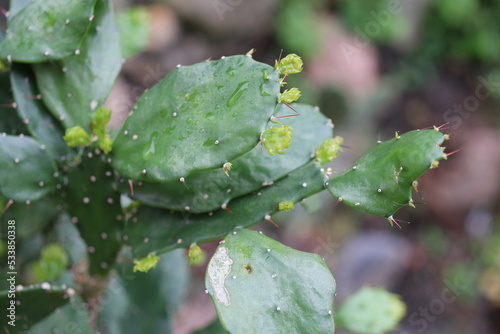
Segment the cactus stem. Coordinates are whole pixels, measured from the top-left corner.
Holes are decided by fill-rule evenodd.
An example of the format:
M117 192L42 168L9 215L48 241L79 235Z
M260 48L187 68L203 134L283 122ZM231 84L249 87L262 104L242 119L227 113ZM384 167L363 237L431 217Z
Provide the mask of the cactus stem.
M273 225L278 229L280 229L280 227L272 220L270 215L266 215L264 218L265 220L269 222Z
M128 182L131 195L133 196L134 194L133 180L129 179Z
M3 215L7 210L14 202L12 199L10 199L2 210L1 214Z

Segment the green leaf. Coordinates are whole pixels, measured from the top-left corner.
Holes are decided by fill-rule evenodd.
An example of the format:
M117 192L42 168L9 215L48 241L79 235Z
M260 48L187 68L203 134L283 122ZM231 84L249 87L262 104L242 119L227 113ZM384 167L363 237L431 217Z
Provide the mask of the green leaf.
M182 210L189 208L190 212L201 213L215 210L226 204L232 199L260 189L264 185L270 185L285 176L291 171L311 161L314 148L320 145L327 138L331 137L332 129L328 120L320 111L310 106L298 104L291 106L302 115L294 117L282 118L288 125L294 128L294 139L285 155L271 156L263 151L262 146L256 146L249 152L231 161L232 167L228 178L223 169L218 169L199 172L185 178L185 185L180 182L164 183L135 182L133 198L153 206ZM274 115L276 117L290 115L291 109L284 105L278 105ZM120 188L123 193L129 192L129 185L123 179Z
M0 303L2 310L7 310L6 314L7 320L3 320L2 328L7 328L12 333L23 332L39 321L43 319L53 312L57 308L67 304L75 293L73 289L66 289L56 286L52 286L48 283L44 283L39 285L23 286L16 286L14 281L9 281L9 289L0 292ZM11 326L10 322L14 320L15 327Z
M142 258L151 252L162 253L178 247L188 248L192 244L198 244L216 239L226 235L238 226L247 227L259 223L278 210L279 202L286 201L297 202L323 190L325 178L318 166L310 164L291 172L289 176L277 182L272 186L264 188L259 191L233 200L229 206L232 213L224 210L219 210L206 214L194 214L174 213L170 211L141 206L137 211L136 215L130 218L124 232L124 238L131 247L136 258Z
M47 196L27 204L24 202L15 202L11 204L1 216L3 221L16 220L16 237L20 240L26 239L31 237L42 230L48 224L54 220L55 220L60 211L58 207L61 203L53 196ZM6 225L0 225L0 230L3 235L7 235L6 230Z
M32 136L47 147L47 149L55 159L62 159L66 160L66 156L69 152L63 139L64 131L61 127L58 120L53 117L42 102L32 71L28 66L22 66L16 63L12 69L10 78L13 92L17 105L17 111L19 115L25 122Z
M432 130L414 130L385 142L380 142L369 152L350 167L327 182L327 188L330 193L345 204L374 215L389 218L400 208L410 203L412 184L421 175L430 168L435 161L445 158L443 150L439 145L444 141L444 136L438 129Z
M120 203L120 194L115 190L113 173L105 157L97 151L86 150L80 164L74 167L68 174L68 183L65 189L68 203L68 211L73 219L88 247L90 263L90 273L104 276L108 273L115 261L118 252L121 247L121 231L124 219Z
M228 333L224 328L218 319L214 321L206 327L202 329L192 332L192 334L226 334Z
M333 333L335 328L332 312L333 301L336 290L335 281L324 261L318 255L295 250L257 232L244 229L238 229L230 233L218 247L208 265L205 280L205 285L213 301L221 323L230 333Z
M364 287L345 300L336 313L337 324L356 334L375 334L386 333L395 330L406 312L406 306L402 301L400 296L390 293L381 288L374 288Z
M73 127L79 125L90 132L90 115L94 114L99 106L105 101L121 68L121 61L117 29L114 23L114 18L111 5L109 0L100 0L95 7L95 16L87 36L80 47L78 55L73 55L58 61L34 65L35 74L44 102L55 117L61 120L66 128Z
M57 182L56 174L56 170L53 162L45 150L45 146L41 145L32 138L16 136L0 135L0 164L2 167L2 173L0 173L0 192L6 197L15 201L30 201L35 200L55 190Z
M109 303L103 303L98 322L102 333L113 334L160 333L171 333L175 316L184 299L189 282L189 272L183 250L177 250L162 255L157 267L147 273L133 272L131 265L120 265L117 269L119 275L114 275L119 279L113 279L104 294L109 297Z
M69 262L67 253L65 251L59 244L55 243L45 246L42 250L40 259L36 261L33 267L33 274L38 282L53 281L58 278L61 274L66 268Z
M150 22L151 20L148 9L144 7L136 7L134 8L127 9L118 13L116 17L116 24L120 32L120 40L121 50L123 58L128 59L145 49L148 43L150 32Z
M4 133L13 135L24 134L28 134L25 124L22 123L21 119L18 115L15 108L9 107L16 103L14 98L12 95L12 90L10 82L9 73L4 73L0 72L0 86L5 88L0 89L0 134Z
M8 19L8 31L4 39L0 44L0 58L9 59L20 62L41 62L54 59L59 59L75 53L79 48L88 31L91 21L96 0L46 0L42 1L32 1Z
M200 170L222 168L223 164L230 161L254 148L275 107L279 88L277 73L272 67L255 61L247 56L234 56L215 61L207 61L190 66L178 67L140 98L115 141L113 149L114 155L113 164L116 170L126 177L134 180L167 181L178 181Z
M89 316L88 307L83 302L79 296L75 295L72 302L64 306L59 308L49 316L43 320L37 323L28 331L25 334L59 333L70 334L76 333L81 334L93 334L94 332L91 327L89 321Z

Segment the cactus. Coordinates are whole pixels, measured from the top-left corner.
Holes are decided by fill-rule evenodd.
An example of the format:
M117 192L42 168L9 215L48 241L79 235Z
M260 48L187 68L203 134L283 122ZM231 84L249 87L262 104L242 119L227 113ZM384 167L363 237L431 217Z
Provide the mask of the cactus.
M183 180L193 173L201 170L221 168L226 163L249 151L258 144L260 134L274 111L279 91L277 73L272 67L257 62L246 56L234 56L215 61L208 61L194 65L178 67L139 99L132 114L125 123L115 141L113 165L123 176L136 180L167 182Z
M206 288L213 301L222 324L230 333L334 333L334 319L331 311L336 288L334 280L324 261L318 255L301 252L283 245L257 232L244 229L236 229L226 237L218 247L208 265L205 281Z
M53 161L49 155L45 150L45 145L41 145L32 138L23 136L13 136L2 134L0 138L0 164L4 170L0 174L0 192L6 197L14 201L30 201L35 200L55 190L56 188L58 174Z
M31 1L12 1L6 36L0 35L0 84L7 89L0 90L0 203L2 219L15 220L19 239L34 254L43 253L29 273L52 282L18 291L21 315L14 330L31 328L30 334L73 330L62 323L74 323L83 334L99 330L111 333L154 332L169 333L187 281L187 264L200 265L207 259L200 243L226 237L207 266L207 285L221 320L206 330L224 327L231 333L262 332L304 332L333 333L334 321L330 311L336 284L322 261L317 256L294 251L262 235L243 229L265 220L274 225L272 214L293 209L294 204L327 188L341 202L395 222L394 211L411 202L411 188L421 174L447 156L439 146L446 137L436 129L410 132L378 145L349 169L333 178L331 170L320 167L339 155L343 138L332 136L332 123L315 108L294 102L301 96L298 88L285 88L285 78L302 70L303 62L297 55L288 55L271 66L254 61L251 53L177 68L141 97L121 129L113 138L106 127L112 112L101 107L121 67L120 46L109 0ZM70 282L78 293L69 304L65 296L75 291L51 286L58 281ZM115 293L108 306L95 302L100 293ZM393 316L379 331L391 327L399 320ZM98 315L99 323L89 324L88 314ZM150 303L150 295L160 295L158 303ZM27 259L20 251L20 271ZM350 310L339 322L349 323ZM68 280L70 264L75 281ZM56 270L40 270L51 263ZM61 244L44 248L54 242L54 236ZM140 310L126 321L128 312ZM47 249L56 249L54 257L47 253ZM83 303L88 303L90 313L83 309ZM377 297L388 305L392 300Z
M381 288L372 288L364 287L348 298L343 303L336 312L335 318L338 325L343 327L356 334L377 334L389 332L395 330L398 324L406 312L406 306L397 295L388 292Z
M256 192L237 198L230 202L230 208L233 213L220 209L211 213L186 215L181 213L172 213L168 211L144 206L139 207L136 214L130 218L123 233L127 244L131 246L135 257L140 258L147 256L150 252L162 253L180 247L186 248L193 244L198 244L225 236L238 226L247 227L254 225L266 219L270 220L271 215L278 211L279 203L283 201L290 201L295 203L324 189L323 185L325 178L320 168L314 164L309 164L299 168L283 179L277 182L273 186L264 188Z
M110 0L100 0L95 7L95 17L92 21L89 31L77 54L54 62L35 64L33 68L44 102L55 117L59 119L66 128L79 125L90 131L89 116L94 114L107 97L121 68L121 59L118 33L114 20Z
M28 2L10 1L15 4L13 14L9 17L9 29L0 45L0 58L22 62L31 63L63 58L75 53L79 48L87 33L94 16L94 7L97 1L93 0L48 0L44 1L32 1Z
M53 243L44 247L42 250L40 259L34 264L33 269L33 273L37 281L41 282L50 281L56 280L63 272L66 268L69 261L68 256L64 249L57 243Z
M148 43L150 32L150 23L151 19L148 9L141 7L136 7L120 11L116 17L116 24L120 32L120 39L121 51L123 58L128 59L145 49Z
M67 333L90 334L96 333L93 331L89 322L89 313L87 309L79 295L75 295L72 301L64 306L60 307L54 312L43 320L37 323L29 330L23 333L27 334L50 333Z
M98 150L87 149L80 163L67 174L68 181L63 193L68 203L68 212L76 223L81 235L87 244L90 262L90 274L106 275L112 267L121 246L121 234L124 218L120 204L120 196L114 187L114 176L106 157Z
M380 142L369 152L349 168L327 182L327 190L341 202L371 214L387 218L391 223L395 222L393 215L397 210L406 205L413 205L411 194L412 186L419 176L432 167L435 161L447 158L443 152L444 148L439 146L446 137L436 128L432 130L417 130L401 135L396 133L396 137L384 143Z
M129 265L119 265L116 272L120 275L115 275L104 295L108 297L108 303L102 305L97 324L102 333L113 334L156 333L171 333L173 326L173 321L176 311L180 306L188 287L188 268L183 250L177 250L161 256L156 268L152 269L147 273L133 272Z
M76 292L71 288L65 288L51 285L46 282L38 285L26 286L15 286L15 282L9 281L10 287L8 290L0 291L0 304L3 310L7 310L7 315L8 321L14 320L15 327L9 326L8 328L10 331L23 332L37 322L43 319L53 312L57 308L67 304ZM1 327L6 329L5 321Z
M41 96L36 87L35 79L29 67L16 64L12 69L11 74L11 83L17 106L17 111L19 115L23 120L32 136L42 144L44 144L54 159L59 159L65 161L69 152L62 138L64 132L56 119L49 113L44 105L41 101Z
M24 134L28 133L26 126L21 120L16 113L14 108L17 104L14 99L12 95L12 91L10 83L9 73L2 73L0 70L0 86L6 88L0 90L0 134L7 133L5 134L15 135Z
M256 146L249 152L232 161L232 169L228 171L217 169L194 173L185 179L185 185L179 182L163 183L135 182L133 186L133 198L149 205L177 210L188 210L194 213L204 213L218 209L224 204L228 205L232 199L258 190L264 186L269 186L285 176L291 171L310 161L315 148L321 145L322 141L331 137L332 130L328 119L318 111L309 106L296 104L292 107L305 116L290 117L286 119L287 124L295 129L293 141L286 155L271 156L263 151L262 146ZM286 116L292 110L284 105L279 104L274 114L275 117ZM121 187L122 192L130 192L128 183L122 178Z

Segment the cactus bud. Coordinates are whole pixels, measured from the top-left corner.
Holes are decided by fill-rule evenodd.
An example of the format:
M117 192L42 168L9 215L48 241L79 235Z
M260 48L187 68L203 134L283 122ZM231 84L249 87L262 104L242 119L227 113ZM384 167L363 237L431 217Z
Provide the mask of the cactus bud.
M66 129L64 139L69 147L83 146L87 146L90 145L91 141L92 141L90 135L80 126L76 126L71 128Z
M261 140L270 155L275 155L275 153L281 154L285 154L285 149L289 147L291 143L292 131L293 129L287 125L283 125L279 127L273 127L264 131L261 135Z
M300 98L301 94L300 90L297 88L292 88L288 90L286 90L278 96L278 103L283 103L281 102L290 103L297 101Z
M293 202L289 201L283 201L279 203L279 210L282 211L289 211L295 208Z
M315 150L315 157L316 161L320 164L324 164L331 161L337 157L342 150L341 146L345 140L341 136L337 136L334 138L327 138L320 147Z
M294 54L289 54L284 58L279 61L280 62L276 61L275 66L280 75L287 75L296 73L300 73L302 71L303 63L301 59L298 55Z
M206 255L204 251L197 245L196 244L192 244L189 249L188 252L188 261L189 265L194 267L202 265L205 261L206 259Z
M152 253L151 252L148 256L140 260L134 260L134 266L133 271L136 272L138 271L147 273L151 268L155 268L157 264L160 259L160 257Z

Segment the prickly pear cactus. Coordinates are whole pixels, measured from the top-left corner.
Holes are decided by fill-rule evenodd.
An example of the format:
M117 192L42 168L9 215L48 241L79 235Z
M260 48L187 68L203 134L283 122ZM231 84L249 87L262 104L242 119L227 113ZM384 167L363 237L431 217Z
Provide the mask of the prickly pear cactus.
M406 306L401 300L399 296L388 292L381 288L371 288L365 287L358 291L343 302L336 312L335 318L338 325L343 327L356 334L375 334L386 333L395 330L406 312Z
M67 128L79 125L90 131L89 116L95 114L107 97L121 68L122 63L121 58L118 32L114 20L110 0L99 0L95 6L94 16L85 39L83 41L77 54L49 63L42 63L34 65L34 71L44 102L55 117Z
M259 138L275 108L279 91L278 74L272 67L255 61L250 56L234 56L215 61L208 61L190 66L182 66L177 68L139 99L115 141L113 165L123 176L136 180L163 182L181 181L196 171L221 168L226 163L249 151L258 144Z
M223 205L229 206L232 199L272 185L291 171L311 161L315 148L321 146L324 140L331 139L332 132L331 123L320 111L310 106L295 104L291 106L303 115L286 118L287 125L294 128L292 142L287 154L272 156L266 153L260 145L256 146L249 152L231 161L231 169L225 170L221 168L194 173L185 179L185 184L178 182L162 183L140 182L133 182L133 195L125 178L121 180L121 190L140 202L157 207L197 213L205 213L219 209ZM280 103L272 116L277 117L290 115L291 109ZM274 123L270 122L268 126L271 127Z
M318 255L301 252L283 245L257 232L244 229L236 229L225 238L218 247L208 265L205 281L206 288L214 303L221 323L231 333L334 333L334 321L332 309L336 288L334 280L324 261Z
M114 177L106 157L98 150L86 150L81 162L69 172L67 185L63 193L67 200L69 213L87 244L90 262L90 274L106 275L114 264L118 252L121 246L121 230L124 222L124 218L120 203L120 195L114 188Z
M230 211L220 209L209 213L187 215L145 206L141 206L128 220L123 237L126 243L132 247L135 257L142 258L153 252L162 253L180 247L188 248L192 244L210 241L225 236L238 226L247 227L254 225L264 220L271 221L271 215L277 212L281 201L296 203L323 190L325 181L324 170L314 164L308 164L292 172L286 177L278 181L273 185L247 195L239 197L230 202Z
M413 205L411 194L412 188L418 177L428 170L437 166L438 161L447 157L443 152L445 148L439 146L447 137L436 128L429 130L417 130L401 135L396 133L396 137L386 142L380 142L369 152L345 171L329 180L326 184L329 192L341 202L371 214L389 219L391 223L395 221L392 216L397 210L406 205Z
M75 289L56 286L52 285L46 282L38 285L29 286L13 285L15 282L10 284L9 290L0 291L0 304L3 310L7 310L7 322L12 320L15 326L6 327L6 320L3 321L2 329L8 328L11 333L23 332L28 329L34 324L51 314L55 309L69 303L75 293Z
M225 238L210 261L206 277L207 289L214 301L220 320L204 332L259 333L334 333L334 320L331 310L336 284L320 257L293 250L258 233L243 229L264 221L277 226L271 216L277 212L294 210L295 204L327 188L339 201L394 222L393 213L402 206L411 203L411 189L419 175L447 156L439 146L446 137L436 129L410 132L378 145L351 168L332 178L332 169L320 167L339 155L343 139L332 135L332 123L315 108L294 102L302 95L297 88L285 88L285 78L302 70L302 59L293 53L276 62L274 67L252 60L251 53L177 68L140 98L121 129L113 136L106 127L112 112L102 107L121 67L120 45L110 0L11 1L7 34L0 33L0 86L0 132L0 217L14 221L20 246L18 271L31 273L24 279L45 281L40 285L16 288L16 326L7 327L10 332L42 333L104 330L110 333L169 332L187 282L186 262L198 266L206 261L201 242ZM104 292L113 296L106 306L96 302ZM9 307L8 290L0 293L0 302ZM392 320L374 328L381 331L394 326ZM125 53L136 52L141 44L133 42ZM338 322L352 314L346 306ZM0 252L5 251L7 240L2 236ZM148 296L157 294L159 303L151 303ZM121 20L120 29L127 31L127 20ZM6 236L4 224L0 224L0 235ZM371 322L353 318L359 325ZM89 315L100 323L89 323ZM377 296L384 304L392 301ZM73 289L62 288L62 281Z
M94 8L97 0L46 0L40 1L23 2L24 7L16 5L15 10L9 18L9 29L0 45L0 58L22 62L42 62L47 60L58 59L74 54L78 54L80 45L87 34L91 22L94 18ZM22 1L10 1L13 3Z
M55 190L58 179L58 174L54 163L50 156L46 151L46 146L29 137L21 136L11 136L4 133L0 137L0 164L2 168L0 175L0 192L9 199L15 201L30 201L38 199L47 194Z

